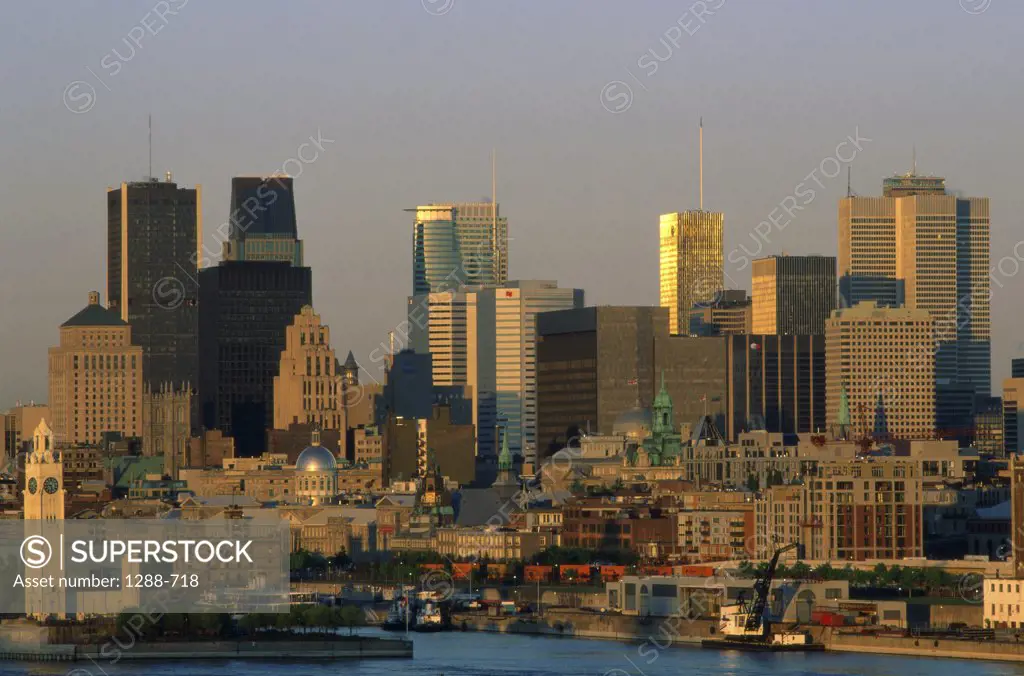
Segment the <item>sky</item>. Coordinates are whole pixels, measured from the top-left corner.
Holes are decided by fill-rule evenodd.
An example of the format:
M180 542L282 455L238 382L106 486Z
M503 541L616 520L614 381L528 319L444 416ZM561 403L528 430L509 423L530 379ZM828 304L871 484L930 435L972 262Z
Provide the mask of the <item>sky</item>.
M952 191L992 199L993 383L1008 375L1010 358L1024 355L1023 243L1020 173L1024 4L1015 0L772 0L641 1L577 0L500 2L479 0L314 1L85 0L74 3L5 2L0 32L0 305L0 408L47 397L47 346L58 344L58 326L86 304L88 290L105 291L107 187L148 174L147 115L153 114L153 174L171 171L179 185L202 184L205 244L218 251L215 227L227 220L231 177L286 170L295 175L298 227L313 274L315 308L329 326L340 359L351 349L363 365L404 317L411 286L411 217L402 209L427 202L480 200L491 195L490 153L497 152L498 200L509 222L511 279L550 279L585 290L587 304L658 304L658 215L698 207L697 124L704 125L704 206L725 213L726 274L737 288L751 287L746 253L837 254L837 200L846 194L848 168L856 194L879 195L883 177L910 169L915 146L919 173L943 175Z

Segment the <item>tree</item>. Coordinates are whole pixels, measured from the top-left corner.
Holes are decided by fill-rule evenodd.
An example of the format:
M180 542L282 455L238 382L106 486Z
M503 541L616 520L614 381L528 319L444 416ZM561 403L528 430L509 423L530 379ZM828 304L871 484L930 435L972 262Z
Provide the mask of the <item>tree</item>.
M181 636L186 633L188 626L186 616L181 613L165 613L160 621L160 627L162 634L170 636Z
M321 604L317 604L306 608L302 616L305 626L316 627L325 631L334 625L334 616L330 607Z
M819 580L826 581L831 580L836 578L837 573L829 563L824 563L815 568L813 572L815 578Z
M746 483L747 488L751 491L755 492L759 490L759 482L758 477L752 473L748 475Z
M305 620L306 616L306 612L309 607L308 605L299 605L290 607L290 611L287 616L288 620L287 627L292 628L298 627L304 630L307 625Z
M810 577L811 569L809 565L801 561L797 561L790 569L789 575L794 578L799 579L806 579Z
M365 623L365 618L364 611L359 607L352 605L347 605L336 609L335 625L348 627L350 637L353 633L354 627L361 626Z

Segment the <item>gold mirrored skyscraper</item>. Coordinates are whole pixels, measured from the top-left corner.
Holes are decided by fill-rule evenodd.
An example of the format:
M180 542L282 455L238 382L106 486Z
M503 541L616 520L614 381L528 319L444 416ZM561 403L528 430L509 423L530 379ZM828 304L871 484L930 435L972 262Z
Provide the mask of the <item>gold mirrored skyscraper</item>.
M690 311L695 305L713 303L724 287L723 256L724 213L699 210L661 214L659 227L660 265L660 306L668 308L670 332L674 334L688 334Z

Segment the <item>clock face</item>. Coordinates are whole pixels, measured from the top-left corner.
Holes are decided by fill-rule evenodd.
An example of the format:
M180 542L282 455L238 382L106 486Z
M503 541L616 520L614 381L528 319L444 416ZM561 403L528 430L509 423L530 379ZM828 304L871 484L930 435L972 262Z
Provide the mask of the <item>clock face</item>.
M31 478L28 483L28 489L31 495L35 495L38 490L38 484L37 479Z
M45 480L43 486L45 492L49 494L53 494L57 492L59 486L58 482L56 478L50 477Z

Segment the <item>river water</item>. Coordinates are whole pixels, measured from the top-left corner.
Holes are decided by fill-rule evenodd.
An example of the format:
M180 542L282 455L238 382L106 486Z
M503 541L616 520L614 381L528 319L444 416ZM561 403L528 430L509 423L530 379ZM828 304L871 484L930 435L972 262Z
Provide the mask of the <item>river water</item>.
M569 638L455 632L411 635L415 643L415 659L321 662L184 662L170 663L126 662L98 667L89 663L56 663L34 664L0 663L0 676L259 676L293 676L393 676L408 674L416 676L659 676L763 676L768 673L789 676L998 676L1024 676L1024 664L840 653L800 653L778 654L723 652L684 646L657 650L656 646ZM373 629L362 631L368 635L380 633Z

